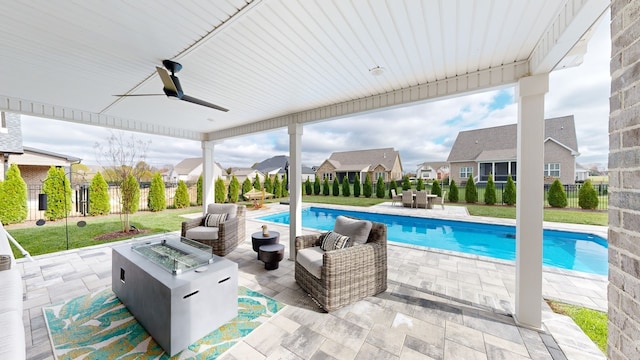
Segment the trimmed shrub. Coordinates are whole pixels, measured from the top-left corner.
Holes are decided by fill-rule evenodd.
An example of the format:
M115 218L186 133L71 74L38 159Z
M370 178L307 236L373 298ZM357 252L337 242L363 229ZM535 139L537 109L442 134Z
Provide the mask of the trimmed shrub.
M251 180L247 177L243 182L242 187L242 193L244 194L250 192L253 187Z
M465 188L465 199L466 203L473 203L471 204L477 203L478 199L478 196L477 189L472 176L470 175L467 181Z
M411 182L408 175L405 175L403 179L402 186L403 191L410 190L411 188Z
M153 176L151 181L148 198L148 208L153 212L165 210L166 206L165 186L160 173L156 172Z
M583 209L596 209L598 205L598 198L597 193L590 180L586 180L582 185L579 190L579 206Z
M174 197L174 204L173 204L176 209L189 207L190 202L187 185L184 181L180 180L178 183ZM215 195L217 201L218 196L218 188L216 182ZM224 188L222 193L224 194ZM222 186L224 187L224 182Z
M202 205L203 199L203 178L201 174L198 178L197 183L196 205Z
M217 203L225 203L226 198L227 200L226 187L224 181L222 178L219 177L215 180L214 185L214 202ZM176 189L176 203L177 201L178 195L178 191L180 187L180 183L179 182L178 189L177 191ZM184 186L185 190L186 190L186 185ZM177 204L175 208L178 208Z
M332 195L334 196L338 196L339 194L339 189L340 185L338 182L337 178L334 178L333 182L332 183Z
M272 181L270 175L267 174L265 177L264 184L264 188L266 192L273 194L273 188Z
M137 180L132 174L128 174L121 186L122 198L122 212L128 214L132 214L138 211L139 205L140 192L140 188L139 184ZM188 200L188 193L187 195L187 202Z
M389 186L389 198L392 198L391 191L391 190L395 190L396 194L398 194L397 186L398 187L396 180L395 182L395 179L392 179Z
M379 198L383 198L385 197L386 189L383 177L381 176L377 179L376 188L376 197Z
M366 198L370 198L372 195L373 189L373 185L369 174L367 173L363 187L363 194Z
M44 181L42 189L43 193L47 194L48 209L44 213L46 220L56 220L64 218L70 212L72 203L71 198L72 193L70 183L65 174L65 170L62 168L58 168L51 166ZM8 178L3 187L3 191L7 194L6 184L9 180ZM66 204L65 201L65 195L66 197Z
M288 184L287 175L285 174L283 174L282 189L282 197L288 197L289 195L288 188Z
M484 199L485 204L490 205L494 205L497 201L495 184L493 180L493 176L494 175L490 174L489 175L485 190Z
M343 178L342 187L342 193L344 197L348 197L351 195L350 186L348 178L348 176L346 176Z
M282 196L282 184L281 184L279 175L276 174L274 180L273 186L274 190L274 197L277 198L281 198Z
M316 175L313 186L313 191L314 195L319 195L321 190L321 187L320 180Z
M311 195L313 194L313 190L312 185L309 178L308 176L304 184L305 194L307 195Z
M97 172L93 178L90 184L89 189L89 213L91 216L104 215L109 214L110 210L110 199L108 189L108 185L106 181L100 172Z
M423 180L422 178L418 178L416 188L417 191L420 191L425 189L425 185Z
M556 179L552 184L549 189L548 194L548 202L551 207L558 208L563 208L567 206L567 200L566 193L563 186L559 180L560 179Z
M431 190L431 194L437 195L438 196L442 196L442 189L438 180L434 180L432 184Z
M456 181L452 179L449 186L449 191L448 198L449 202L453 203L457 203L459 200L459 190L455 182Z
M229 201L232 203L237 203L239 199L240 191L240 184L238 180L235 175L233 175L229 185Z
M325 196L329 196L330 194L330 188L328 180L329 179L325 177L324 181L323 182L323 195Z
M252 184L254 189L258 190L262 190L262 186L258 175L257 173L254 179L253 184Z
M5 224L9 224L22 222L26 220L28 215L27 200L27 187L25 182L22 178L18 166L15 164L11 164L8 169L6 175L6 180L0 183L2 184L0 192L0 220ZM70 195L68 198L70 206ZM71 190L69 186L69 193ZM64 176L64 170L62 170Z
M515 184L510 174L509 173L505 186L503 196L503 203L507 205L512 206L516 204L516 189Z
M355 175L354 182L354 184L353 189L354 197L360 197L361 193L361 185L359 175L357 172Z

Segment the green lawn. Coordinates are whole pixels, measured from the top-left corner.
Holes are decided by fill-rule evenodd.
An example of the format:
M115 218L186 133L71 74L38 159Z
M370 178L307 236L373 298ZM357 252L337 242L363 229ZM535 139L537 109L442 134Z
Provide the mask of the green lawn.
M544 208L544 221L569 223L589 225L593 225L608 226L608 212L604 211L592 211L573 209L558 209ZM466 206L470 215L503 218L516 218L516 208L514 207L495 205L494 206L458 204L458 206Z
M604 353L606 354L607 346L607 313L567 304L555 301L548 301L548 303L554 312L569 316L583 331L600 349Z

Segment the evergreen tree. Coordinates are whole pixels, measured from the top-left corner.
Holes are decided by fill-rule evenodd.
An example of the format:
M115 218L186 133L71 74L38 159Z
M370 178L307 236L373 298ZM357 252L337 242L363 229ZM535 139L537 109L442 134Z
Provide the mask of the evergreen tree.
M418 178L416 188L416 190L420 191L425 189L425 185L423 180L422 178Z
M197 183L196 205L202 205L203 201L203 178L201 174L198 178Z
M289 195L287 186L288 186L287 173L283 174L282 189L282 197L288 197Z
M269 193L273 194L273 187L270 175L267 174L265 177L264 184L264 188L267 193Z
M359 175L360 174L356 173L355 176L353 189L354 197L360 197L361 193L361 187Z
M438 180L437 179L433 181L431 190L431 194L434 194L438 196L442 196L442 189Z
M244 194L250 192L253 187L251 180L247 177L243 182L242 187L242 193Z
M224 181L222 178L219 177L215 180L214 185L214 202L217 203L225 203L226 198L227 200L226 187Z
M257 173L253 182L253 188L257 190L262 190L262 188L260 180L258 175Z
M350 186L348 178L348 176L346 176L343 178L342 187L342 192L344 197L348 197L351 195L350 192Z
M580 187L579 192L579 206L583 209L596 209L598 205L598 197L597 193L595 189L592 185L590 180L586 180L584 184Z
M340 186L338 182L337 177L333 180L332 189L332 195L335 196L339 196L339 188Z
M0 221L5 224L9 224L22 222L27 219L28 212L27 203L27 187L25 182L22 178L18 166L15 164L11 164L8 169L6 175L6 180L0 182L2 184L0 194Z
M563 186L557 178L552 184L548 192L548 202L551 207L558 208L563 208L567 206L567 200L566 193Z
M507 205L512 206L516 204L516 189L515 184L510 174L509 173L507 180L504 191L503 196L503 202Z
M89 214L93 216L100 215L104 215L109 214L110 210L110 205L109 186L100 172L98 172L93 178L90 184L89 189Z
M386 190L384 180L382 176L379 176L379 177L376 184L376 197L379 198L384 198L385 196Z
M397 183L395 179L392 179L389 186L389 195L390 199L392 197L391 192L391 190L395 190L396 194L398 194L397 185Z
M126 214L133 214L138 211L140 198L140 187L138 182L133 174L129 174L124 181L121 186L122 198L122 212Z
M492 174L489 174L489 175L485 190L484 199L485 204L489 205L493 205L495 204L497 200L495 183L494 183Z
M282 196L282 185L279 179L280 179L279 175L276 174L274 180L273 186L274 190L274 198L281 198Z
M160 173L156 172L153 176L151 181L148 198L148 208L153 212L165 210L166 206L165 186Z
M471 204L477 203L478 199L478 195L476 186L473 179L472 174L471 176L470 174L465 187L465 201L468 203L473 203Z
M313 193L313 188L309 178L308 176L304 184L305 195L312 195Z
M316 196L320 194L321 190L321 185L320 180L317 175L315 178L313 186L313 192Z
M370 198L372 196L373 190L373 185L369 173L367 173L363 187L363 194L366 198Z
M457 203L459 200L459 190L455 182L456 181L452 179L450 183L449 190L448 200L452 203Z
M405 175L403 179L402 186L403 191L410 190L411 190L412 185L408 175Z
M329 178L325 177L323 183L323 195L325 196L329 196L330 194L330 188L329 184L328 179Z
M229 185L229 201L232 203L237 203L239 199L240 191L240 184L238 180L235 175L233 175Z
M180 180L178 183L174 196L173 206L177 209L189 207L190 202L187 185L184 181Z
M43 193L47 194L48 209L44 213L46 219L51 220L56 220L64 218L70 213L72 203L71 201L72 193L69 180L66 176L64 168L58 168L51 166L44 181L42 189ZM5 186L4 191L7 191Z

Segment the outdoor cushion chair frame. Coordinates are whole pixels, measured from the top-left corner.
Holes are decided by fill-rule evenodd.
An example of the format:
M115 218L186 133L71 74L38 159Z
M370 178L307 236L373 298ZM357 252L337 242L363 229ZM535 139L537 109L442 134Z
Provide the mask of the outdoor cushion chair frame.
M212 247L212 253L219 256L225 256L227 255L237 248L237 246L245 240L246 231L245 228L245 220L246 206L242 205L237 205L237 214L235 218L229 219L219 225L217 239L209 240L204 240L200 239L194 240ZM187 230L198 226L202 226L206 216L204 216L182 222L181 231L181 236L186 237Z
M384 292L387 288L387 226L381 223L372 222L372 226L366 244L358 244L347 248L324 252L320 280L295 261L295 280L325 311L329 312L369 296ZM295 244L296 252L307 247L317 246L320 234L296 236Z

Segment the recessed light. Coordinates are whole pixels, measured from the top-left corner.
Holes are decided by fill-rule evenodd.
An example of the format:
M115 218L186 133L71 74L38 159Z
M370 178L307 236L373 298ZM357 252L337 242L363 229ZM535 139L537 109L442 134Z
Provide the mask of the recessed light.
M374 76L379 76L383 74L385 70L383 67L379 66L372 67L374 68L369 69L370 74L371 74Z

